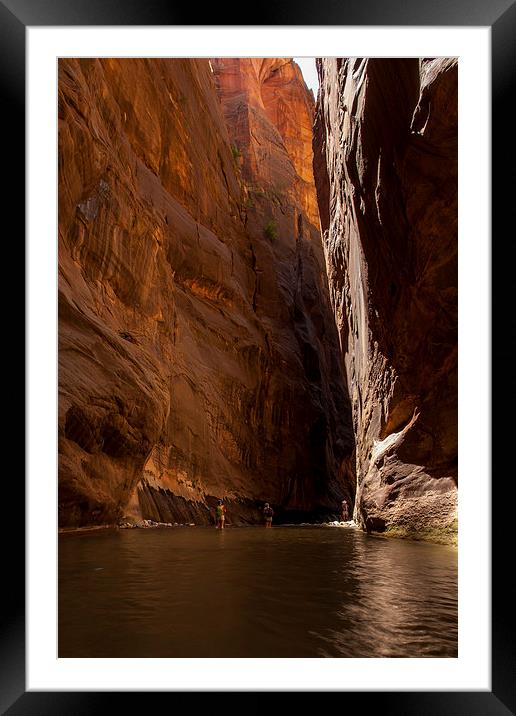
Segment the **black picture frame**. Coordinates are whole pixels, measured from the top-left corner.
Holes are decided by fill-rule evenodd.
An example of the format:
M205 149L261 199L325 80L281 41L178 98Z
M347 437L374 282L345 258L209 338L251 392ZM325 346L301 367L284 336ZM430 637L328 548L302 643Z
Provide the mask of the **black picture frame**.
M25 39L28 26L197 25L200 14L204 25L239 25L482 26L491 28L492 46L492 300L491 401L492 416L497 416L508 401L508 374L513 374L514 320L508 320L508 309L514 302L510 290L513 280L512 264L506 260L506 235L510 244L514 218L508 215L514 201L514 183L503 178L503 168L509 166L513 175L515 164L513 117L509 109L514 93L516 62L516 5L513 0L437 0L429 1L341 0L338 4L330 0L292 0L267 6L250 8L244 22L241 7L216 4L201 7L167 0L0 0L0 84L4 99L2 117L4 141L13 154L8 164L7 206L16 218L11 242L22 253L16 260L24 263L24 243L21 237L25 213ZM499 419L491 437L492 465L492 489L492 691L414 692L347 692L339 694L339 708L369 708L398 716L423 714L501 714L516 713L515 677L516 669L513 598L505 583L511 559L506 560L504 546L511 543L510 522L506 519L507 505L514 506L514 484L506 455L511 442L511 421ZM1 615L0 650L0 713L47 715L96 713L101 708L120 709L129 712L154 709L155 698L165 696L173 708L192 707L192 693L77 692L25 691L25 533L22 515L26 489L20 476L9 481L9 510L4 518L5 549L14 554L13 566L5 574L3 595L7 602ZM11 401L21 402L19 386L24 379L22 375L12 388ZM256 698L265 700L266 694L257 694ZM248 695L236 692L237 699Z

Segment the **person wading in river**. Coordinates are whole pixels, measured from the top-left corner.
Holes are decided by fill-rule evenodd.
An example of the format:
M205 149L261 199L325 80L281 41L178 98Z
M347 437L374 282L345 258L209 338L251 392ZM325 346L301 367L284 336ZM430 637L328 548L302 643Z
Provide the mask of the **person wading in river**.
M274 513L272 508L270 507L269 503L265 503L264 509L263 511L265 522L265 527L267 528L271 528L272 524L272 518Z
M224 525L225 519L226 508L221 499L220 499L216 508L216 529L224 529Z
M348 521L348 508L347 501L344 499L342 502L342 521L344 522Z

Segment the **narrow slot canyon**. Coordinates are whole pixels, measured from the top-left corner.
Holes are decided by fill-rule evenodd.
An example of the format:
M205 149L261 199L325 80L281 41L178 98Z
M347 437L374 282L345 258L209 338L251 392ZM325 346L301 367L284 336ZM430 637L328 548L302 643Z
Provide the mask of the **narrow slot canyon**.
M457 521L457 60L317 59L320 88L316 99L292 58L213 58L209 59L62 59L59 63L59 524L62 530L100 526L212 524L219 498L227 505L227 526L260 525L265 501L273 506L276 524L322 524L340 520L342 499L350 505L349 519L365 532L456 544Z
M66 657L457 657L457 60L317 58L315 91L305 83L303 58L67 59L59 60L59 194L58 655Z

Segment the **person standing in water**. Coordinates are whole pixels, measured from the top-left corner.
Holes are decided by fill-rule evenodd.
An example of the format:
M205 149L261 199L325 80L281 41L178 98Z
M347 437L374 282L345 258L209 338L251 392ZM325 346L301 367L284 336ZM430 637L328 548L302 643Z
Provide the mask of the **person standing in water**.
M348 521L348 508L347 501L344 499L342 502L342 521L344 522Z
M267 528L271 528L272 526L272 518L274 513L272 508L270 507L269 503L265 503L264 509L263 511L265 522L265 527Z
M222 499L219 499L218 504L216 508L216 529L224 529L224 527L226 508L223 503Z

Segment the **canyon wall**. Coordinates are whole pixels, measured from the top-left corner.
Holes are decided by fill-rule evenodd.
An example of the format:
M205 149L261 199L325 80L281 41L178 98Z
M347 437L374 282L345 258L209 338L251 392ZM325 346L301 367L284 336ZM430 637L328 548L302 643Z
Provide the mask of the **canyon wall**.
M456 540L457 494L457 61L453 59L323 59L317 61L320 83L314 137L314 164L331 298L351 397L356 444L357 488L354 517L365 529L446 541Z
M329 302L312 175L311 123L314 103L294 62L283 59L244 62L195 59L61 59L59 67L59 524L63 527L111 523L130 517L160 521L209 523L216 498L227 500L229 522L256 522L265 499L275 506L280 517L310 519L336 514L341 498L354 499L354 444L350 405L338 355L338 339Z

